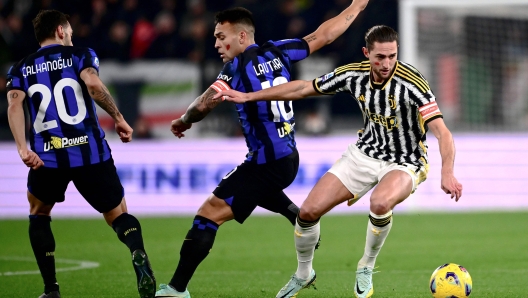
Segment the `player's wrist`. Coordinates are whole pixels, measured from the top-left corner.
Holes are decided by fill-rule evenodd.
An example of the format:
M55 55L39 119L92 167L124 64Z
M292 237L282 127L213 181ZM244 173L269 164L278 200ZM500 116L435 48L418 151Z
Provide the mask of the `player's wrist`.
M184 119L186 115L187 114L183 114L180 119L183 124L191 124L188 122L184 120L186 119Z

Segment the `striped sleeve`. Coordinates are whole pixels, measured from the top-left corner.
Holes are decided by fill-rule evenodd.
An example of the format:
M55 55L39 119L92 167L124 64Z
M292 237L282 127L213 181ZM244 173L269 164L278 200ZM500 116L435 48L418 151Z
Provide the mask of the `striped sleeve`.
M430 103L425 105L419 108L419 111L425 123L437 118L442 117L442 115L436 102L432 102Z
M89 48L85 48L82 52L78 54L79 60L79 66L78 73L80 74L85 68L89 68L90 67L95 68L99 73L99 61L98 57L95 52L95 51Z
M406 63L398 61L398 66L396 70L396 75L402 80L407 82L410 97L418 107L419 112L424 122L427 123L437 118L442 118L443 116L439 108L434 95L427 81L417 69Z
M334 94L338 92L349 91L347 92L354 93L351 89L352 87L352 83L359 78L369 73L370 67L362 63L352 63L337 68L332 72L326 74L317 78L313 82L313 86L316 91L321 94Z
M12 66L9 70L7 74L7 80L6 89L8 93L11 90L18 90L25 91L23 85L24 81L20 72L18 69L19 67L19 63L15 64L17 65Z
M285 40L273 41L272 43L278 48L286 55L288 56L291 62L296 62L304 59L308 57L310 53L309 46L305 39L286 39Z

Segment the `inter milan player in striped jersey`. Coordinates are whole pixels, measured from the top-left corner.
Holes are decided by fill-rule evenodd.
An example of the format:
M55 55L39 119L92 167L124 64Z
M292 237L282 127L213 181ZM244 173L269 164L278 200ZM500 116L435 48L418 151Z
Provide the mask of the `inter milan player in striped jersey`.
M315 95L348 92L361 108L364 118L364 127L358 133L359 140L347 148L342 157L316 184L301 207L295 228L295 240L298 259L298 269L289 282L282 288L277 297L293 297L302 289L309 287L315 273L312 268L313 250L319 238L319 218L342 202L354 203L375 186L370 199L370 210L364 254L358 263L354 291L356 297L371 297L373 293L372 276L376 258L392 226L392 209L416 190L417 186L426 179L429 168L427 153L426 133L430 129L438 140L442 160L441 189L457 201L462 196L462 186L454 176L455 147L451 133L445 125L441 113L427 81L414 67L397 59L398 47L398 33L386 26L376 26L368 30L365 36L366 46L362 50L368 61L342 66L312 81L295 81L255 93L242 93L231 90L219 92L214 98L223 98L239 104L263 100L289 101Z
M122 142L130 142L132 138L132 129L123 118L107 88L98 77L99 61L94 51L88 48L74 47L72 43L72 29L65 14L55 10L40 11L33 21L36 37L41 47L37 52L25 58L9 69L7 86L9 106L8 110L9 122L22 161L29 167L27 196L30 204L29 227L30 242L44 282L44 292L39 298L56 298L61 296L55 270L55 240L50 226L52 209L56 203L64 202L67 185L72 181L80 193L93 208L102 213L106 221L115 231L118 237L130 250L133 266L137 276L137 286L141 298L149 298L155 295L155 279L144 248L140 224L135 217L127 213L124 191L117 173L105 135L98 122L94 101L114 119L116 131ZM29 136L31 151L27 148L25 132L24 100L29 111L31 127Z
M156 292L156 297L190 297L187 286L198 265L205 259L212 247L219 226L225 222L233 219L242 224L257 206L282 214L294 225L299 208L282 192L294 179L298 170L299 158L294 137L294 122L291 102L261 102L237 104L236 108L249 151L244 162L227 174L199 209L197 214L180 250L180 260L169 285L160 285L160 290ZM215 45L225 65L214 83L190 105L185 114L172 122L171 130L176 137L183 137L185 130L191 128L191 124L201 120L222 101L212 97L219 91L232 89L248 92L261 90L290 81L292 64L304 59L309 55L334 40L345 31L356 17L368 5L368 0L354 0L352 4L337 16L325 22L313 33L301 39L292 39L267 42L260 46L254 43L255 27L251 12L243 8L232 8L216 14L214 35L216 39Z

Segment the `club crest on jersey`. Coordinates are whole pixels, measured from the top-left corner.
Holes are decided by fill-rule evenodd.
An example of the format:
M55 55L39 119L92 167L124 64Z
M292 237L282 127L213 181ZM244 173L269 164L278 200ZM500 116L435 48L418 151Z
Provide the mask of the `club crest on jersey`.
M233 78L223 74L219 74L217 78L218 79L222 80L226 82L228 82Z
M293 132L294 127L295 123L291 124L287 122L283 122L283 126L279 128L277 128L277 131L280 138L282 138L288 135Z
M78 146L84 144L88 144L88 136L86 135L82 136L73 138L61 138L53 136L51 136L51 140L48 142L44 143L44 152L51 151L49 150L55 149L59 149L66 148L74 146Z

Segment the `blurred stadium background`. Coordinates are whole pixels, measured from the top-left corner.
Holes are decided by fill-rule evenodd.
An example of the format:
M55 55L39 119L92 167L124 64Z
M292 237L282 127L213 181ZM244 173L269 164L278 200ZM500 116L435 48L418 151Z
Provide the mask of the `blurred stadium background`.
M256 40L259 44L271 39L302 37L315 30L319 24L337 14L352 1L348 0L317 1L313 0L50 0L0 0L0 218L27 216L25 195L27 170L20 161L8 126L5 75L9 66L38 49L31 21L40 9L57 9L69 14L74 33L73 45L92 47L99 56L101 63L100 76L109 87L126 119L136 129L134 142L124 145L119 143L110 118L103 112L99 114L109 140L126 193L129 209L136 214L193 214L224 174L242 161L247 150L232 105L224 102L203 121L194 125L184 139L175 139L169 131L169 122L184 113L189 103L214 81L223 66L214 47L213 27L214 13L233 6L243 6L253 11L256 22ZM294 77L300 79L311 79L344 64L364 60L361 51L365 31L373 25L386 24L398 30L401 36L400 59L417 67L429 81L449 128L453 131L457 148L456 175L464 185L464 197L457 205L440 191L440 161L435 136L429 135L431 171L428 179L411 198L397 209L404 211L518 210L528 208L526 184L528 177L528 8L528 0L426 0L371 0L367 8L341 38L295 66ZM297 179L287 192L296 203L301 203L315 182L341 154L348 144L356 141L356 131L361 127L362 117L357 105L348 95L340 94L333 97L318 97L295 102L296 131L301 157L301 168ZM70 186L66 202L54 209L55 216L98 216ZM368 200L362 200L352 207L340 207L334 212L362 212L368 209Z

